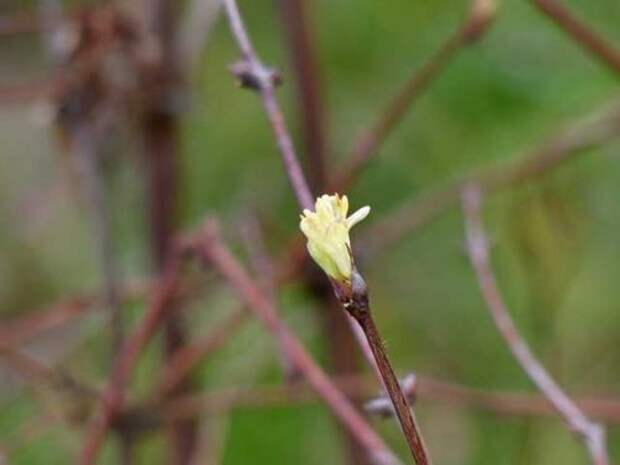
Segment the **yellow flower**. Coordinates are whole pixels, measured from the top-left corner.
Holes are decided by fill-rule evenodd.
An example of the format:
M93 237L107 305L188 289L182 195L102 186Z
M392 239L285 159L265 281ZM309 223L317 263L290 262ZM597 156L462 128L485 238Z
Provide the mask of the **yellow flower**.
M332 195L323 195L316 200L314 213L306 208L301 216L300 228L308 239L307 246L309 253L318 265L323 269L326 274L337 281L350 283L353 264L349 234L349 230L356 224L364 219L370 213L370 207L366 206L358 210L347 218L348 204L347 196Z

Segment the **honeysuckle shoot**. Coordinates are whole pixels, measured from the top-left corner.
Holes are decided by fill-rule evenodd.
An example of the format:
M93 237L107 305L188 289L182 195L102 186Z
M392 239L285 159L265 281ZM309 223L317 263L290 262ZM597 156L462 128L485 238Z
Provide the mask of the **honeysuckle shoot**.
M349 204L346 196L333 195L323 195L316 200L314 212L305 208L301 216L300 227L307 239L307 249L314 260L330 278L341 283L351 283L353 264L349 232L354 225L366 218L370 211L370 207L366 206L361 208L347 218Z

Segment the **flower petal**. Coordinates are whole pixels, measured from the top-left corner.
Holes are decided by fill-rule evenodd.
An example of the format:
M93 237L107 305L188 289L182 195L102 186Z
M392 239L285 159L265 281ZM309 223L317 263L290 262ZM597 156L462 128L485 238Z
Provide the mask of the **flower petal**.
M359 209L346 219L346 225L349 230L355 225L367 217L370 212L370 206L365 206Z

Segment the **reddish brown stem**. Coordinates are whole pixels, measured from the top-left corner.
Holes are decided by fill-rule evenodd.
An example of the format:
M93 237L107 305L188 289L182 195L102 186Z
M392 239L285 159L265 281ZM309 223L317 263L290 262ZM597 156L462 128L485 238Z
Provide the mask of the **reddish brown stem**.
M384 385L390 397L408 445L417 465L431 465L430 457L420 432L420 429L407 399L402 390L398 379L393 370L369 308L350 310L350 313L363 330L368 342Z
M575 16L571 11L555 0L531 0L533 4L552 20L584 49L604 64L615 73L620 74L620 49L615 47Z
M177 166L179 155L179 115L176 100L181 91L183 82L180 66L176 41L179 4L172 0L147 0L145 10L146 26L157 42L161 52L160 58L148 76L149 95L150 101L145 110L143 117L144 154L148 169L149 183L151 239L152 253L158 273L162 273L167 258L170 254L177 217ZM184 421L172 426L171 437L174 457L172 463L176 465L189 465L196 445L197 427L195 421ZM170 359L177 350L185 344L186 337L183 319L171 309L165 323L165 358ZM176 386L179 392L186 392L191 389L189 380Z
M220 324L213 328L209 333L199 340L180 349L172 356L167 365L162 376L162 381L159 390L160 397L174 392L176 387L177 388L196 365L201 361L208 357L208 355L222 347L230 338L231 334L235 332L246 321L248 314L247 310L243 307L239 307Z
M376 154L379 149L402 120L416 100L436 79L462 48L480 37L486 30L494 15L494 5L492 0L473 0L471 9L467 17L428 60L415 72L398 92L393 96L374 122L360 133L354 143L348 159L335 178L331 180L329 191L344 192L367 164L372 155Z
M326 137L326 120L317 55L314 45L315 42L308 13L310 3L300 0L279 0L283 19L283 25L286 29L288 46L296 80L297 93L299 97L299 113L302 119L302 128L307 154L309 177L315 190L321 192L324 188L327 180Z
M131 374L141 352L153 335L163 319L171 301L174 297L178 279L179 269L179 257L174 253L167 264L166 268L153 293L153 297L143 318L133 332L129 334L123 347L117 357L113 372L102 395L100 410L91 423L87 431L85 441L78 460L79 465L92 465L95 461L103 443L112 421L123 406L125 390Z

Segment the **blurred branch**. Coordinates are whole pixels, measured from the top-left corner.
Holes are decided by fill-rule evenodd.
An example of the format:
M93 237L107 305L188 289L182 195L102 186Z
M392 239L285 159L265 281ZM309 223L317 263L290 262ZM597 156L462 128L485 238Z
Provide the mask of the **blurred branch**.
M112 354L114 358L122 346L124 329L123 324L121 293L122 295L121 274L115 255L114 241L107 202L104 175L101 160L102 141L109 129L108 112L102 109L93 116L94 121L89 121L88 115L82 115L81 121L73 127L70 136L72 140L72 150L81 176L80 185L86 197L92 219L93 237L98 249L103 278L103 289L104 303L109 312L109 316L112 339Z
M302 128L307 154L309 176L316 191L322 192L325 187L327 179L327 158L326 115L321 82L321 78L317 55L315 48L316 40L310 19L309 11L310 3L303 0L279 0L278 4L280 8L283 26L286 30L287 40L285 40L293 66L299 104L299 111L302 121Z
M31 382L37 379L49 377L53 371L33 358L22 353L9 346L0 343L0 358L6 361L12 368L16 372L26 381Z
M556 416L557 412L546 397L538 394L512 391L504 391L473 388L423 375L417 374L411 388L406 390L411 402L435 402L457 407L478 409L503 416L537 417L544 416ZM163 407L161 414L165 422L180 418L202 415L215 415L225 413L235 409L292 406L305 403L321 401L306 383L299 383L243 388L226 388L169 400ZM615 398L580 396L575 398L578 405L590 415L611 424L620 424L620 401ZM373 398L377 393L375 378L370 376L350 375L333 378L334 385L349 397L361 401ZM382 416L394 415L390 400L383 398L378 402L374 400L367 404L367 410L370 414ZM157 410L157 406L146 406L149 411Z
M157 60L153 62L145 76L145 83L148 89L146 102L140 119L144 166L147 178L149 210L150 248L156 274L166 274L167 261L173 252L178 212L178 195L180 147L180 116L185 90L185 77L178 39L180 32L179 17L181 4L174 0L145 0L140 12L143 16L146 33L158 50ZM171 426L172 453L171 464L176 465L190 465L196 446L198 425L195 421L187 420ZM164 326L164 357L169 361L181 347L185 346L187 337L183 318L174 307L166 311ZM175 390L177 394L191 391L191 379L185 379ZM175 305L175 301L169 301L168 305Z
M550 172L565 162L580 154L610 142L620 136L620 102L617 101L610 106L562 131L531 151L529 155L518 158L513 162L480 170L449 185L407 202L402 206L365 230L359 240L359 250L363 257L375 257L417 228L431 222L446 210L458 204L463 187L472 183L479 185L485 195L508 189Z
M115 366L101 398L99 411L92 420L86 434L84 445L81 451L78 462L81 465L91 465L95 462L111 423L124 404L124 395L127 384L141 352L162 322L170 308L169 304L174 299L179 277L181 256L184 251L179 248L172 251L170 256L154 290L150 303L142 319L134 330L129 334L123 347L116 358Z
M211 221L205 227L203 237L199 237L195 244L197 254L206 263L216 268L240 294L257 317L287 351L299 370L303 373L309 383L342 422L356 437L361 445L377 463L390 464L399 463L395 456L387 448L380 437L375 433L342 393L333 385L329 378L311 358L297 338L278 316L277 312L259 287L255 285L245 271L221 241L217 233L215 224Z
M224 5L231 31L241 51L241 60L232 66L231 70L238 79L241 86L257 91L260 95L264 108L278 145L286 172L299 204L302 208L313 209L314 199L305 178L293 145L292 140L287 130L283 115L275 98L275 87L280 81L279 75L273 70L262 64L253 48L246 31L238 9L235 0L223 0Z
M420 69L416 71L399 91L392 98L373 123L359 134L354 143L348 159L330 184L330 191L345 192L355 178L367 164L371 156L375 155L388 137L398 125L418 98L441 73L461 49L473 43L487 31L495 15L495 0L473 0L467 17Z
M616 47L593 30L579 19L567 8L555 0L530 0L536 7L553 21L568 35L586 51L595 57L612 71L620 75L620 49Z
M100 291L63 298L54 304L37 310L22 310L18 313L25 315L0 323L0 345L15 347L29 343L34 339L56 329L68 324L104 303L105 301L104 293ZM120 297L123 305L143 299L149 296L153 289L157 287L157 281L134 279L125 282ZM203 291L205 284L204 279L196 280L187 279L180 283L177 293L178 298L196 297Z
M80 315L101 299L98 296L90 295L78 296L65 299L51 306L41 310L31 311L32 310L23 311L27 316L21 316L0 325L0 345L15 347L19 346L36 337L63 325Z
M274 275L274 267L271 258L268 254L264 239L258 219L255 213L248 213L246 219L241 228L241 232L246 250L247 250L251 266L257 281L262 290L272 303L276 301L276 289ZM286 379L290 381L297 379L300 375L288 355L287 351L281 348L279 356L284 374Z
M197 364L202 361L229 341L232 335L245 323L249 316L245 306L239 306L220 323L216 325L204 336L200 338L195 342L187 345L177 350L165 366L161 383L159 387L159 396L162 397L173 392L177 386L181 383Z
M590 455L593 465L607 465L609 461L605 442L605 432L601 426L590 421L576 404L570 399L553 379L531 351L526 342L517 329L502 297L490 265L488 245L481 215L482 194L478 186L471 184L464 189L462 198L466 229L467 249L484 300L498 330L512 354L523 370L564 420L569 430L577 434L583 441Z

